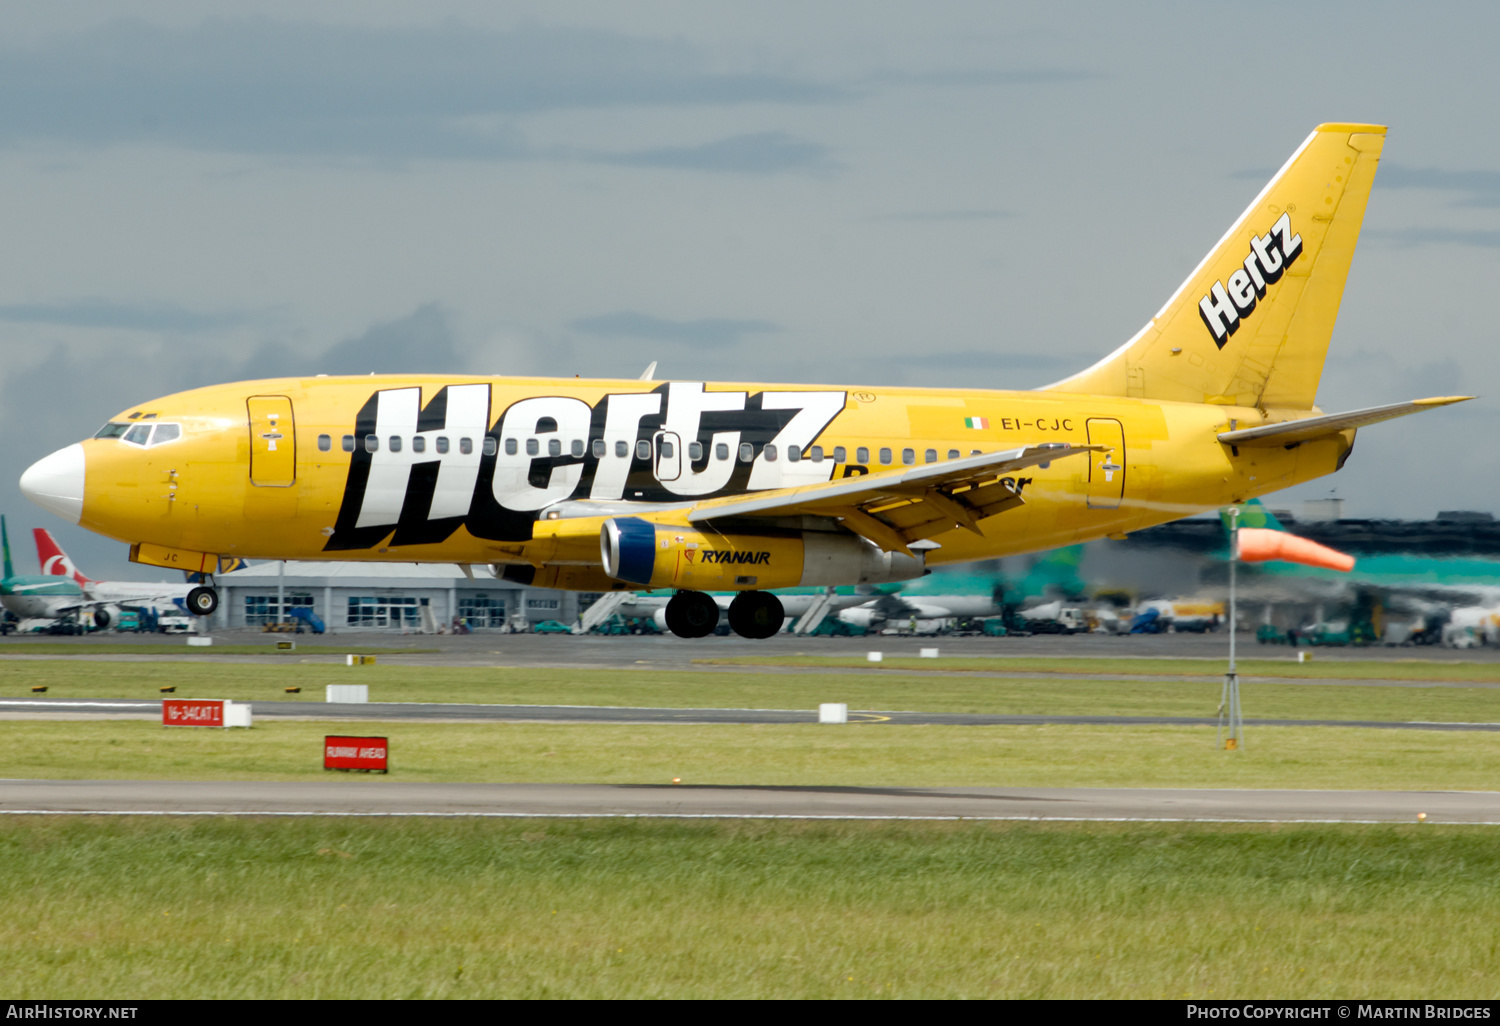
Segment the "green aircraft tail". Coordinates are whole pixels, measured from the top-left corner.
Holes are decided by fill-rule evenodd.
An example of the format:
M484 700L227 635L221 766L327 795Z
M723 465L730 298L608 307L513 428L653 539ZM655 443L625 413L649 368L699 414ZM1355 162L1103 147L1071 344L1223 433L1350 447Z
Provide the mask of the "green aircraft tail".
M1239 505L1238 526L1242 528L1264 528L1282 532L1287 531L1272 512L1265 507L1258 498L1253 498L1247 502ZM1227 506L1220 510L1221 522L1227 532L1230 528L1230 519Z
M4 515L0 515L0 544L3 544L3 564L4 578L8 579L14 576L12 560L8 537L8 533Z

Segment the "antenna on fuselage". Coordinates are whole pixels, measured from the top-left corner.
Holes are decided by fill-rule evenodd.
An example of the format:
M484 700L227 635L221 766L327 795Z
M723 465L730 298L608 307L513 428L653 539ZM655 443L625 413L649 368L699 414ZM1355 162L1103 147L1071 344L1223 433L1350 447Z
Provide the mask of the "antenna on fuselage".
M639 380L644 381L650 381L654 380L654 376L657 366L657 361L652 361L640 375Z

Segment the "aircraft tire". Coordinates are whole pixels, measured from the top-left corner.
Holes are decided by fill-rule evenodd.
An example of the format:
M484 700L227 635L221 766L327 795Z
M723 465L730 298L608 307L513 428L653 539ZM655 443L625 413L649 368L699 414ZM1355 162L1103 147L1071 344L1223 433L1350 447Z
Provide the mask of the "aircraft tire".
M784 608L778 597L768 592L750 591L739 593L731 603L728 612L729 623L735 633L748 639L763 640L771 637L781 630L785 618Z
M186 604L189 611L196 616L210 616L217 610L219 599L215 589L207 587L199 587L191 590L187 595Z
M665 608L665 617L668 628L675 635L685 638L700 638L711 634L719 622L719 609L713 599L704 593L692 591L681 591L672 597Z

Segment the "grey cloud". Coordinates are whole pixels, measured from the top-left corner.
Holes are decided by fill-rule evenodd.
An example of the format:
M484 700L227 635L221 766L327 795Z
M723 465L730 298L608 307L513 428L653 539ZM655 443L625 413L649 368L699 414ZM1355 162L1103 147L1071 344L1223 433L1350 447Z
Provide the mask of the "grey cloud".
M1415 228L1370 231L1365 234L1368 238L1390 241L1402 246L1435 245L1453 245L1486 248L1500 248L1500 230L1470 229L1453 229L1433 227L1413 227Z
M212 17L191 28L174 30L131 19L0 51L0 146L61 142L86 146L139 143L221 151L390 158L515 158L529 153L509 121L523 115L564 109L747 104L804 104L838 99L847 93L831 85L786 75L726 73L707 67L705 58L687 43L637 37L609 31L530 25L502 33L452 23L387 29Z
M783 132L775 131L740 135L692 147L650 149L628 153L595 155L591 159L597 162L617 165L765 175L795 171L830 170L837 166L829 157L826 147Z
M1453 171L1435 168L1411 168L1398 165L1382 165L1377 178L1377 186L1384 188L1423 189L1460 193L1454 205L1464 207L1500 207L1500 171Z
M909 85L945 88L969 88L993 86L1053 85L1095 80L1107 77L1101 73L1067 68L1035 68L1010 70L997 69L944 72L913 72L890 70L879 72L864 79L871 86L900 86Z
M674 321L636 312L625 311L572 321L570 327L591 335L608 338L631 338L718 347L738 344L746 335L781 331L778 325L764 320L704 319Z
M239 371L248 378L317 374L458 373L465 369L465 361L458 349L456 336L441 305L431 303L420 307L410 315L373 326L360 335L340 342L321 354L309 357L281 343L268 344L254 353Z
M1020 371L1083 368L1094 361L1088 358L1067 354L1019 353L980 351L944 352L906 354L890 358L895 363L935 367L944 369Z
M878 221L921 222L955 222L1001 220L1016 217L1013 212L1002 209L979 209L964 209L904 212L873 216L869 220Z
M243 312L207 312L190 310L170 304L129 304L100 299L80 299L51 303L0 305L0 322L50 325L96 329L111 328L138 331L176 333L196 333L240 326L259 318Z

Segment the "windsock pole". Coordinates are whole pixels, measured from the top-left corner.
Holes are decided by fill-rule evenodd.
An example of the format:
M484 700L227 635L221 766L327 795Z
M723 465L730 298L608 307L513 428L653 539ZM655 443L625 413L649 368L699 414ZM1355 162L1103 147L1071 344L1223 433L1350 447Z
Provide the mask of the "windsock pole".
M1218 712L1218 743L1224 750L1238 750L1243 745L1243 726L1236 661L1236 628L1237 624L1236 565L1238 558L1238 546L1239 508L1231 506L1228 510L1230 521L1229 562L1229 659Z

